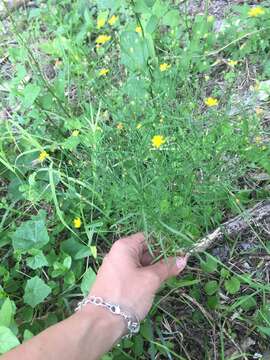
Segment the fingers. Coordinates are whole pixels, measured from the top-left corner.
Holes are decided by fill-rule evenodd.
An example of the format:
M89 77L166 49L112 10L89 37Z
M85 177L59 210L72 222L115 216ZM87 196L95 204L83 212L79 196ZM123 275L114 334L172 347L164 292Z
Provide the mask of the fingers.
M170 257L166 259L163 259L154 264L149 266L148 269L149 269L155 273L159 278L161 283L165 281L170 277L178 275L185 267L187 263L188 256L186 255L183 257Z
M143 266L147 266L151 264L153 262L154 258L147 249L142 255L140 261L141 265Z
M119 240L119 243L124 244L128 247L127 248L135 252L136 256L137 255L140 260L144 252L148 249L144 234L141 232L130 236L123 238Z

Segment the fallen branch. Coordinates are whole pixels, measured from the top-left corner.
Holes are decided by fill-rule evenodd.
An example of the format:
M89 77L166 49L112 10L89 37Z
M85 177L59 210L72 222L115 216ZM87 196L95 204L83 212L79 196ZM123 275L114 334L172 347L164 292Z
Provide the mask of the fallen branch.
M214 244L224 239L225 236L231 238L238 236L243 233L247 230L252 227L257 227L262 224L264 220L270 218L270 201L262 201L252 208L243 212L243 213L228 221L224 223L211 233L197 242L188 252L189 255L196 253L204 252L206 250Z

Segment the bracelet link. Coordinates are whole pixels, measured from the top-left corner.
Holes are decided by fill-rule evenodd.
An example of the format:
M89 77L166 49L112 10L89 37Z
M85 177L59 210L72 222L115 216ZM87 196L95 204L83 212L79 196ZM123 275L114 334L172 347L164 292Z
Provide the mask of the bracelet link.
M96 306L100 306L105 308L111 312L113 314L121 316L124 318L127 324L127 328L129 333L122 338L128 338L132 336L133 334L137 334L139 332L140 328L140 323L136 316L134 314L133 316L122 311L120 306L117 304L112 303L104 301L103 298L96 296L89 296L91 297L85 298L79 302L78 303L77 307L75 308L75 312L82 309L85 305L90 304L92 304Z

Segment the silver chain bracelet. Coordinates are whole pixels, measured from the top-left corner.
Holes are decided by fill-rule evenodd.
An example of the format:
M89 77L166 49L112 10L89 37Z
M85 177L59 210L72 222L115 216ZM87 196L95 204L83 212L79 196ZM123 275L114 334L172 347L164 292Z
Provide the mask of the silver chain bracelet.
M111 312L113 314L118 315L123 317L127 324L128 334L124 336L124 338L128 338L132 336L133 335L138 333L140 329L140 323L137 317L134 314L133 316L123 311L119 305L109 302L106 301L100 297L95 296L91 296L87 298L85 298L81 301L80 301L75 309L75 311L81 310L83 306L88 305L86 304L91 304L105 308Z

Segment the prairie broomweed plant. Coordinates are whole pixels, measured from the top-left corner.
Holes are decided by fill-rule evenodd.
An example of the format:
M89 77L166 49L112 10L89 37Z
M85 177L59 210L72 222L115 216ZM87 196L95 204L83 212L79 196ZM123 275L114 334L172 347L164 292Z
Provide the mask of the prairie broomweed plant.
M78 229L81 227L82 223L80 218L78 217L76 217L73 221L73 226Z
M105 76L109 73L109 69L103 68L99 71L99 76Z
M248 12L248 16L251 17L257 17L265 14L265 9L263 7L257 6L259 7L252 7Z
M113 26L116 22L118 18L117 16L113 15L112 15L110 19L108 21L109 25Z
M209 97L204 100L204 104L209 107L213 107L218 106L219 102L218 99L211 97Z
M96 38L95 42L98 44L102 45L109 41L110 41L111 37L112 36L106 35L100 35Z
M142 126L141 122L140 124L139 122L136 127L136 129L140 129Z
M153 136L153 137L151 141L152 141L152 146L157 149L159 149L166 141L165 137L162 135L157 135Z
M136 32L140 34L142 33L142 29L141 26L137 26L135 29Z
M171 67L171 65L166 63L161 63L159 67L161 72L163 72L167 70Z
M45 161L48 157L49 159L49 154L44 150L42 151L41 151L39 155L38 160L41 162Z

